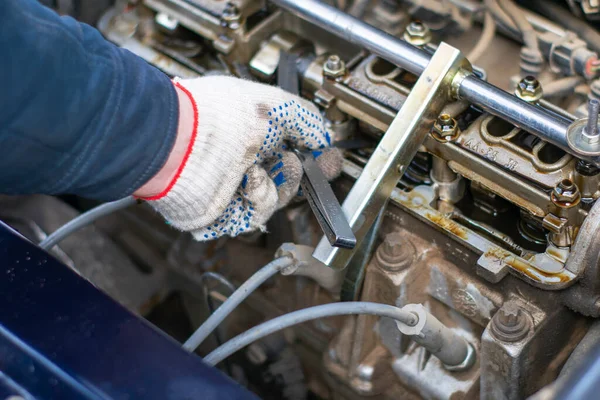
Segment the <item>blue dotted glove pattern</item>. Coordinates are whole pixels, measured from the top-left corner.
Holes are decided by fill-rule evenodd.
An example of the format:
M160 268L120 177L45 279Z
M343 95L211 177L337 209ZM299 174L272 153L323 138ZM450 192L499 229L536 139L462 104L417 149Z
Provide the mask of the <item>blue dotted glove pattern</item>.
M284 151L289 150L287 145L317 151L331 145L331 135L325 130L322 117L318 112L312 111L295 100L290 100L270 109L267 114L269 118L265 123L265 136L255 158L254 163L263 166L276 160L281 160L270 167L268 172L277 187L285 183L285 166L282 160ZM208 226L195 232L195 238L202 240L211 240L226 235L234 237L256 228L252 223L255 213L254 206L247 191L248 176L245 175L234 197L221 216Z
M269 120L267 121L266 132L262 145L256 155L255 164L261 164L270 159L275 158L282 158L282 151L285 151L287 147L286 141L297 147L311 149L324 148L331 145L331 138L328 132L324 129L323 120L319 114L309 110L295 100L291 100L273 108L268 112Z

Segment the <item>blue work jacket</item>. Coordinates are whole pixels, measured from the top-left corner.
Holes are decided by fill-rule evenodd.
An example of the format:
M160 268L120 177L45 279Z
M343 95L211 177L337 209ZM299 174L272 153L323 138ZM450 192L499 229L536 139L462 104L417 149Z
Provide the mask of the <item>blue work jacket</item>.
M73 194L100 200L112 200L130 195L157 173L166 161L175 139L178 120L178 105L177 96L169 77L133 54L106 41L98 31L69 17L62 17L34 0L0 0L0 194Z

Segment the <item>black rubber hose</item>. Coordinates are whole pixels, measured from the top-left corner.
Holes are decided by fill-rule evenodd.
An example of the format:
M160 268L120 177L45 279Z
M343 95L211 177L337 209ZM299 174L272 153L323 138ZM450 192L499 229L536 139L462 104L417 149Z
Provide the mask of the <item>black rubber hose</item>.
M521 4L541 14L556 23L577 34L583 40L584 40L593 51L600 53L600 33L593 27L584 21L571 14L569 10L549 0L519 0Z

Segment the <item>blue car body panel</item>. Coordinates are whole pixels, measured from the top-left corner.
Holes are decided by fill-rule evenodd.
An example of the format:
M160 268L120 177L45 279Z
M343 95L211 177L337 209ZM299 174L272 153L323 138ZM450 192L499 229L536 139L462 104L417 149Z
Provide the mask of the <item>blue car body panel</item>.
M0 225L0 399L16 393L26 398L54 399L256 399L256 397L217 370L204 364L198 356L183 351L179 344L139 317L131 313L77 274L4 224Z

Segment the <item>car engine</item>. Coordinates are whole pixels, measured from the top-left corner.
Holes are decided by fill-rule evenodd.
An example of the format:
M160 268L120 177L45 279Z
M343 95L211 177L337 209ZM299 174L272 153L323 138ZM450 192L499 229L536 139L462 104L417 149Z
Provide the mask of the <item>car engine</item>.
M427 0L117 0L96 22L105 37L173 77L228 75L279 86L314 102L321 109L336 146L344 151L343 174L330 184L357 240L354 249L332 246L307 201L302 197L275 215L266 232L202 243L172 229L143 203L116 211L61 241L51 252L137 315L142 316L182 343L241 284L278 254L290 255L304 265L294 273L273 275L242 302L197 350L202 357L235 336L260 323L297 310L330 303L362 301L408 308L433 325L418 332L373 315L347 315L304 322L256 341L218 365L226 373L265 399L552 399L578 376L589 350L600 343L600 209L600 139L598 116L600 109L600 33L596 29L600 11L599 1ZM2 218L36 242L94 204L79 198L2 197Z

